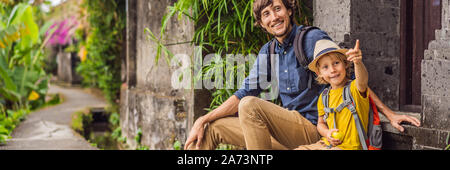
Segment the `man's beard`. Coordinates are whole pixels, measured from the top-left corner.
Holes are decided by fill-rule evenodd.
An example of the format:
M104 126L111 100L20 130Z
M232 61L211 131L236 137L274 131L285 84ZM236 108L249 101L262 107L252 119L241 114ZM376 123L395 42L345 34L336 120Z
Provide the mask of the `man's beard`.
M284 37L288 34L289 34L292 29L292 25L289 25L284 31L283 33L279 34L274 34L274 37L279 38L280 37Z

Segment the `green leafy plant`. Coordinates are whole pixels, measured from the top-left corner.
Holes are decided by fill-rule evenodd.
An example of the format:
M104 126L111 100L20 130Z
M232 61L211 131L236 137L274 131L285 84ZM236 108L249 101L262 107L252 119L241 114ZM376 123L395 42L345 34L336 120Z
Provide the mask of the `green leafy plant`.
M135 139L135 142L140 145L141 143L142 133L142 129L140 128L138 128L137 132L134 139Z
M120 115L116 112L115 112L110 115L109 120L111 127L111 129L114 129L111 135L111 137L115 140L116 140L121 143L126 143L126 139L128 139L124 136L122 136L122 131L120 125Z
M121 78L121 63L120 56L124 40L124 32L126 24L126 12L125 10L126 0L83 0L81 7L86 9L87 24L76 31L75 37L80 43L71 47L68 51L78 51L81 56L81 63L77 66L76 71L82 78L82 84L86 87L92 87L101 89L110 106L108 112L111 113L109 121L113 130L112 138L122 143L126 142L126 137L122 136L120 125L120 116L117 114L118 110L118 101L120 92Z
M177 140L177 141L174 142L173 147L174 150L182 150L182 146L181 142Z
M120 77L121 63L120 56L124 41L123 30L125 29L126 23L125 0L85 0L82 6L87 9L89 26L88 35L76 35L79 37L87 37L81 40L80 46L84 46L87 52L86 60L80 63L76 70L83 78L82 82L84 86L95 87L100 88L105 96L109 103L115 105L116 101L119 97L119 93L121 82ZM82 34L82 31L76 31L81 34Z
M137 144L136 150L149 150L149 147L144 145L142 145L142 129L140 128L138 128L137 133L134 139L135 139L135 141Z
M139 145L136 149L137 150L150 150L149 147L143 145Z
M244 150L244 149L233 145L227 144L219 144L216 149L217 150Z
M146 30L148 38L156 44L157 54L154 61L158 62L163 53L167 62L172 60L173 54L164 44L167 40L166 35L167 24L174 18L189 20L193 22L195 27L195 31L191 43L199 47L207 53L215 53L223 59L225 58L226 54L230 54L247 56L250 54L258 54L261 47L272 38L261 29L254 26L254 19L252 9L253 0L180 0L167 8L167 12L162 19L162 25L157 35L154 31L147 28ZM200 75L194 75L194 81L202 79L223 80L224 74L217 74L222 76L215 77L215 72L222 71L228 63L224 62L212 62L211 64L203 66L202 71ZM207 110L209 111L216 108L232 95L239 87L236 86L230 89L212 89L213 102ZM303 0L296 0L300 15L296 15L296 22L305 25L310 25L312 22L312 11L308 8ZM238 68L246 67L245 76L248 76L249 64L243 65L236 65L231 69L226 71L232 75L230 79L237 80Z
M16 111L10 110L8 110L5 112L0 113L0 144L2 144L6 143L6 140L11 138L11 136L10 136L12 132L19 123L24 120L26 116L30 111L27 109L21 109Z
M6 109L18 109L23 108L31 104L32 108L36 108L45 103L45 99L40 96L45 96L48 88L48 77L43 69L43 57L42 52L46 40L42 40L44 33L39 31L38 26L35 21L33 11L33 7L25 3L19 3L9 10L4 7L2 16L9 13L8 17L4 17L0 18L0 79L2 80L0 83L0 104L4 105ZM34 97L29 96L34 93Z
M89 110L90 109L83 109L85 110L78 111L72 114L72 118L71 127L72 129L84 136L87 136L89 132L87 132L85 128L89 126L93 121L94 120L92 115Z
M110 113L109 117L109 121L112 127L118 127L120 124L120 115L116 112L112 113Z
M48 39L45 38L45 32L51 23L43 23L40 29L37 21L41 20L35 16L40 16L40 10L34 7L24 0L13 1L7 0L0 2L0 143L4 143L9 138L13 130L20 121L24 120L26 115L32 110L45 106L45 98L48 88L48 82L49 78L43 69L43 49Z

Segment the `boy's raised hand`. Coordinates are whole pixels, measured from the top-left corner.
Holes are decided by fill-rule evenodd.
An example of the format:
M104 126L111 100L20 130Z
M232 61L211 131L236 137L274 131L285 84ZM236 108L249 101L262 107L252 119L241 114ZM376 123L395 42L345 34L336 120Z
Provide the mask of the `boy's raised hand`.
M354 63L361 62L362 60L362 53L360 49L360 41L358 40L357 39L356 44L354 48L349 50L346 54L348 56L347 60L352 62Z

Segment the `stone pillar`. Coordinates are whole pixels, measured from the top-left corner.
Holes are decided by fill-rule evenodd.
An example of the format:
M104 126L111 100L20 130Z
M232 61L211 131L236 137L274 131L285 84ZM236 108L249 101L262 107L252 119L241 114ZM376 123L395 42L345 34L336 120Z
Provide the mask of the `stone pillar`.
M76 68L80 61L76 53L70 53L64 52L64 50L60 47L59 46L56 58L57 64L57 77L59 81L62 81L69 84L77 84L81 83L81 78L76 72Z
M129 124L133 124L136 115L130 115L128 100L128 96L129 90L136 86L136 33L137 33L136 29L137 1L133 0L127 0L126 3L126 24L127 24L125 32L126 34L126 41L125 45L126 52L125 56L126 64L121 66L122 72L122 84L120 90L120 124L123 136L127 137L128 140L133 138L132 134L135 134L137 127L130 128ZM131 145L132 142L126 142ZM133 145L135 147L136 143Z
M425 51L425 57L422 63L422 89L423 121L424 127L431 128L450 130L450 63L450 14L450 7L449 0L442 0L443 13L442 16L442 29L436 31L436 40L430 42L428 50Z
M369 72L369 85L386 105L395 110L399 109L399 98L400 62L400 35L399 31L400 23L400 7L399 0L374 0L370 1L362 0L322 0L318 1L314 1L314 24L329 34L330 37L341 46L347 48L353 48L357 39L361 40L361 46L364 56L364 62Z
M313 25L318 27L327 32L332 39L336 42L345 42L345 35L347 35L351 32L350 25L350 14L351 0L322 0L318 1L314 1L313 4L314 21Z
M173 4L173 0L151 1L136 1L128 0L127 20L127 83L122 86L121 103L121 120L122 134L127 137L127 143L133 148L139 145L138 141L134 140L138 130L141 129L142 133L140 145L146 146L152 149L172 149L175 141L185 142L189 124L192 124L193 120L194 103L193 90L180 90L172 87L172 75L179 67L169 65L163 52L157 64L155 61L157 50L157 44L150 40L145 29L148 28L159 38L159 34L163 15L167 12L166 7ZM192 39L194 28L194 24L183 20L179 20L175 17L168 23L166 33L161 40L173 54L186 54L191 57L195 48L189 43Z

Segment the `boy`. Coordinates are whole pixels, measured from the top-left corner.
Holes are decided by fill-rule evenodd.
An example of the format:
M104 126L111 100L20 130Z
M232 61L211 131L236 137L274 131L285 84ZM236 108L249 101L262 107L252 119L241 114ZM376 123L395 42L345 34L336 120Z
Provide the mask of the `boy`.
M329 40L319 40L316 45L314 61L309 64L308 68L317 74L317 80L319 84L329 84L330 86L328 93L328 108L336 108L343 103L343 93L344 87L350 83L350 92L353 97L357 112L363 126L367 128L368 122L369 107L368 88L368 73L362 61L362 56L358 40L354 49L349 50L345 49L341 49L333 42ZM335 113L329 113L328 117L325 116L323 96L325 92L320 95L317 103L319 118L317 128L318 131L323 138L316 144L300 146L296 149L311 149L358 150L362 149L353 115L347 107ZM353 61L356 79L351 82L351 63Z

